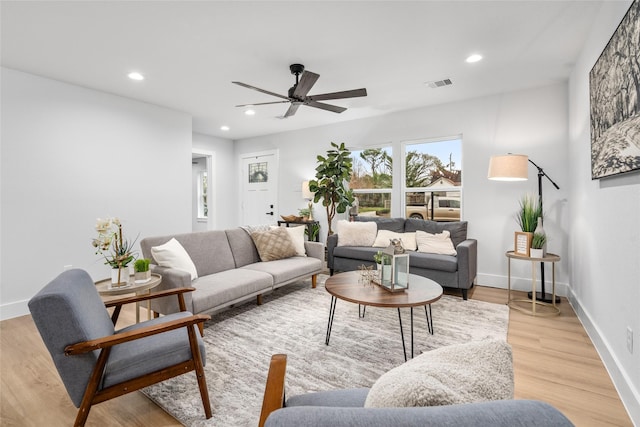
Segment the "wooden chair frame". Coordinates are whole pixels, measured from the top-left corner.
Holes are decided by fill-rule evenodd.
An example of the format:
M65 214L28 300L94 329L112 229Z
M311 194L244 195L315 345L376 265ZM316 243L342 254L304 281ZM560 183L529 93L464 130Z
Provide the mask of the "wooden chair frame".
M176 376L184 374L195 370L205 413L207 419L211 418L212 414L202 359L193 325L198 325L202 335L204 322L211 317L207 315L193 315L188 317L146 327L101 338L69 345L65 349L65 355L70 356L100 350L100 354L91 376L83 397L75 422L74 426L84 426L92 405L129 393ZM99 390L98 389L112 346L177 329L187 328L192 357L188 360L160 370ZM117 299L105 303L106 308L115 307L111 320L115 326L123 305L177 294L181 311L187 311L183 293L194 291L196 288L178 288L154 293Z
M285 382L287 358L286 354L276 354L272 355L266 383L259 423L259 427L264 427L267 417L274 411L284 407L285 395Z

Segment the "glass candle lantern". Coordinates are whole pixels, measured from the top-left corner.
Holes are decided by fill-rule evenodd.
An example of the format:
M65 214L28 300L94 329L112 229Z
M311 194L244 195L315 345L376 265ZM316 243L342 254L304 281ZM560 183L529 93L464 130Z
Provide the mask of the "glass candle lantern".
M382 254L381 276L380 285L386 290L393 292L399 292L403 291L409 287L409 254L393 254L393 248L386 248Z

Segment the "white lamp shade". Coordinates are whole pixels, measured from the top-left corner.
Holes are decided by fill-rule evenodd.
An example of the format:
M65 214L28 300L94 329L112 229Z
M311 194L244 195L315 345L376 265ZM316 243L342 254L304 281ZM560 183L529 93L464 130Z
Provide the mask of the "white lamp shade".
M302 195L303 199L307 199L310 200L314 198L314 194L310 191L309 186L309 181L303 181L302 184Z
M489 165L488 175L488 179L492 180L509 181L522 181L528 179L528 156L517 154L507 154L509 155L495 156L491 157Z

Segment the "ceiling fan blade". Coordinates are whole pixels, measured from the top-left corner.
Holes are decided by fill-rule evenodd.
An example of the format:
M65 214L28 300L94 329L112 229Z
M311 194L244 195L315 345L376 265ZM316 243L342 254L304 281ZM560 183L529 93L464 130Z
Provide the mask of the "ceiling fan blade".
M325 110L330 111L337 113L341 113L344 111L348 109L346 108L333 105L310 100L309 101L305 101L305 105Z
M287 103L291 101L283 101L285 100L281 101L266 102L260 103L254 103L238 105L234 106L236 107L245 107L261 105L278 104L283 103Z
M292 102L289 108L284 115L283 118L286 118L294 115L299 107L303 103L296 102Z
M314 95L306 97L308 100L317 101L336 99L350 98L357 97L362 97L367 96L366 88L344 91L329 93Z
M269 91L262 89L240 82L233 81L232 83L236 84L243 87L255 90L259 92L260 92L274 96L287 100L289 100L290 99L286 96L282 95Z
M315 83L319 77L319 75L309 71L304 70L302 74L300 79L293 93L293 97L303 100L307 94Z

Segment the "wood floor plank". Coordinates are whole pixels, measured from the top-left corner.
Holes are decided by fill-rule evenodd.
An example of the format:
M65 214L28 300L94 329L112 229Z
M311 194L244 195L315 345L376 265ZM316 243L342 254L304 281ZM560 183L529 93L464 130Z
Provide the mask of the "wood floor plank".
M560 410L577 426L633 426L604 366L584 329L567 301L563 299L560 305L561 315L548 318L534 317L512 310L510 312L508 339L513 348L515 384L515 398L520 399L534 399L548 402ZM0 426L67 426L73 424L77 411L71 402L30 316L24 316L0 322ZM86 426L181 426L178 422L138 391L92 407ZM500 304L507 304L506 290L477 286L469 292L469 298ZM122 327L135 321L134 307L124 307L117 327ZM450 294L459 297L459 292L446 290ZM142 310L141 317L146 319L146 312Z

